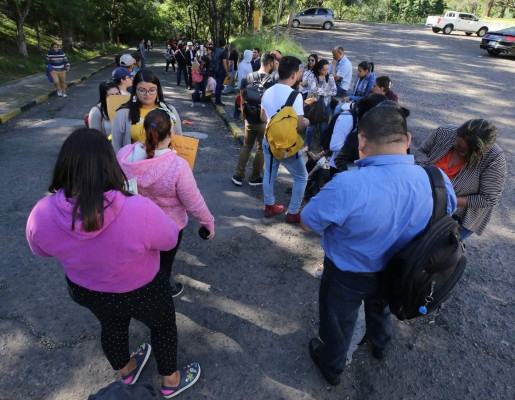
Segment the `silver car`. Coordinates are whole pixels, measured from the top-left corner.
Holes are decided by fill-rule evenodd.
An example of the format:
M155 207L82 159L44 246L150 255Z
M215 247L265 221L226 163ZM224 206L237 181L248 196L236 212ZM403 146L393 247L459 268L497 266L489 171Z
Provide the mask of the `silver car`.
M293 17L292 27L296 28L300 26L319 26L327 30L331 29L334 25L334 14L332 10L327 8L310 8L300 12Z

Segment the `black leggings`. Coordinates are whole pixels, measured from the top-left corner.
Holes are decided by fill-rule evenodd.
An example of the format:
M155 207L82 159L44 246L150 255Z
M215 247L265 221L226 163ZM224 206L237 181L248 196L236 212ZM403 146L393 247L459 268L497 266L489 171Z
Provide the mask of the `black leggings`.
M172 267L175 257L180 245L182 239L183 233L183 229L179 233L177 242L176 246L172 249L168 251L160 251L160 268L162 272L165 276L168 281L170 280L171 276Z
M99 292L87 289L72 282L66 277L70 295L75 302L87 308L97 317L101 325L101 344L106 357L114 370L119 370L126 366L130 359L129 336L129 325L132 318L139 320L150 329L151 337L151 343L160 375L172 375L177 369L177 330L174 305L172 299L170 283L163 272L159 271L155 278L148 284L138 289L124 293L115 293Z

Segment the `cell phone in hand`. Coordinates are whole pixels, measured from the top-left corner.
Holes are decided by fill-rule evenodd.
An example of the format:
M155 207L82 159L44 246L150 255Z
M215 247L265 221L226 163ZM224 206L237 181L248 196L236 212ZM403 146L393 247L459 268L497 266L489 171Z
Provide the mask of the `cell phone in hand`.
M199 230L199 235L202 239L207 240L210 234L210 232L207 228L203 227L202 226Z

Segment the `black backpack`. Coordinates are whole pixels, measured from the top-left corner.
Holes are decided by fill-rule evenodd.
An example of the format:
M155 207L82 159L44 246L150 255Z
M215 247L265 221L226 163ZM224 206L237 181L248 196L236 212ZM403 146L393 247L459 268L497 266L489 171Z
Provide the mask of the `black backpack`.
M246 115L255 120L260 120L261 106L261 99L265 90L273 85L273 76L268 74L265 78L261 78L260 73L250 73L246 76L248 85L243 89L243 98Z
M458 231L458 223L446 213L447 205L447 198L445 182L440 170L432 165L424 168L430 179L434 201L432 216L428 227L390 260L385 271L387 290L386 296L391 312L400 320L411 319L425 315L438 308L449 296L463 274L466 264L465 250Z

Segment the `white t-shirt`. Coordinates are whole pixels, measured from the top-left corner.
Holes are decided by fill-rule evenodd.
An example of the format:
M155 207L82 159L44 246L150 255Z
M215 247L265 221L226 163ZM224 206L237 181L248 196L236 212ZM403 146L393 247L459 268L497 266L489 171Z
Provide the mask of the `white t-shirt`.
M330 162L330 166L336 168L335 161L334 161L339 152L343 146L348 135L352 131L353 125L353 118L350 112L343 112L338 118L335 124L333 132L330 143L330 150L333 152L331 156Z
M284 106L290 94L294 90L290 87L281 83L277 83L265 91L262 97L261 107L265 111L267 118L268 123L274 115ZM292 107L299 117L304 115L302 94L299 93Z

